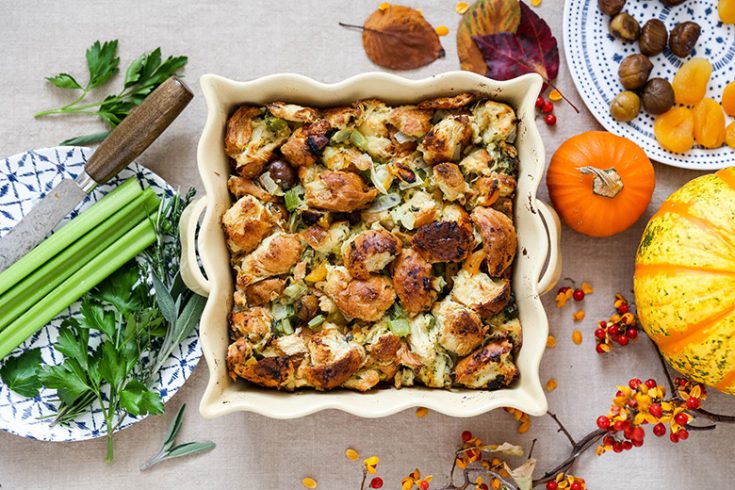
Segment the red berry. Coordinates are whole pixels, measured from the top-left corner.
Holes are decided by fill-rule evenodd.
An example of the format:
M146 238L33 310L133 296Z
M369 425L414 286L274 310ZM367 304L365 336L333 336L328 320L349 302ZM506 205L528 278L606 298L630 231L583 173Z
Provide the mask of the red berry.
M622 421L615 421L613 425L613 427L615 431L619 431L623 430L623 425Z
M643 428L639 426L640 427L635 427L632 432L632 437L630 437L634 440L643 440L645 436L645 432Z
M462 432L461 437L464 442L467 442L471 440L473 436L471 432L466 430Z
M599 354L603 354L605 353L604 349L603 349L601 344L598 344L596 347L596 352Z
M648 378L650 379L646 380L645 385L650 389L652 389L656 387L657 385L656 381L652 379Z
M634 429L630 427L629 427L624 430L624 437L627 439L632 439Z
M577 482L573 482L571 486L570 485L570 490L582 490L582 488L581 484Z
M629 338L624 334L623 334L619 336L617 342L622 346L628 345L629 341Z
M556 124L557 120L556 116L553 114L547 114L544 119L545 123L549 126L553 126ZM580 300L576 300L576 296L575 298L576 301L582 301Z
M603 437L603 444L606 446L610 446L613 444L614 440L611 436L607 435Z
M547 482L546 487L547 490L557 490L558 488L558 484L557 482L552 480L552 481Z
M594 334L596 338L601 340L604 339L604 338L606 334L605 330L601 328L597 328L594 333Z
M682 425L682 426L687 424L688 423L688 419L687 415L683 413L680 413L676 415L674 419L677 424Z
M598 324L600 328L601 328L605 329L607 326L607 322L605 321L600 321Z
M596 421L597 425L600 429L606 429L610 426L610 422L609 418L603 415L602 415L598 417Z
M638 330L634 328L631 328L627 330L627 336L632 340L636 340L638 336Z
M623 446L621 442L617 441L616 440L613 444L613 450L615 453L619 453L623 451Z
M539 96L536 101L535 103L535 107L541 109L544 104L545 101L543 97Z
M679 442L679 438L677 434L672 432L671 432L669 437L671 442L673 443L677 443Z
M581 301L584 299L585 295L585 293L580 289L575 289L573 293L573 299L576 301Z
M375 477L371 480L370 484L370 488L377 489L379 489L383 487L383 482L382 478L378 477Z
M657 437L661 437L666 434L666 429L665 425L661 423L657 423L653 428L653 432Z
M554 109L554 105L551 101L545 100L542 105L541 108L542 112L547 114L552 113Z
M623 303L618 309L618 311L620 314L624 314L628 312L629 310L629 308L627 304Z
M685 429L680 429L677 433L677 435L680 440L684 440L688 439L689 434L687 430Z
M615 324L614 324L607 328L608 335L609 334L612 336L617 336L619 333L619 327Z
M654 417L658 418L662 416L663 412L661 405L657 403L654 403L650 406L649 411Z
M693 397L689 397L686 402L687 409L694 410L698 408L699 408L700 402L697 398Z
M628 405L632 408L636 408L638 407L638 403L636 399L629 399L628 401Z
M628 450L632 449L633 445L634 444L630 441L624 441L623 444L623 448L624 450Z
M633 446L636 447L641 447L644 443L644 441L642 440L633 440L632 443Z
M622 424L622 429L625 430L632 426L629 420L623 420L621 426Z
M638 388L638 386L643 382L638 378L633 378L629 380L629 387L634 390Z
M422 490L427 490L429 487L429 482L425 480L422 480L419 485L421 489Z

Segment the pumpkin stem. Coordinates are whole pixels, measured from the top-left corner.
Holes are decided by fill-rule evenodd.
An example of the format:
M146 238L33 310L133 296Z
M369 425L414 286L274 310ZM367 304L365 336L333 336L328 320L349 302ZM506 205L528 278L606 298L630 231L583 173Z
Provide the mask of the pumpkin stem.
M604 197L613 198L623 189L624 185L621 178L614 167L604 170L591 166L579 167L578 169L580 173L594 176L593 185L593 190L594 194Z

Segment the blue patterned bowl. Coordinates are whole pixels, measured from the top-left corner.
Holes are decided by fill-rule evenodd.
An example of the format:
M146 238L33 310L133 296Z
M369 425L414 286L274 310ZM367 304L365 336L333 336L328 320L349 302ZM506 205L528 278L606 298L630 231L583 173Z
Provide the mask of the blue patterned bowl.
M638 43L625 43L612 37L608 31L609 17L599 11L596 0L566 0L564 14L564 52L574 82L586 105L598 121L609 131L632 140L642 147L651 159L677 167L709 171L735 165L735 151L726 146L716 149L707 149L697 146L685 154L669 152L659 145L653 133L654 117L641 110L640 116L628 123L616 122L609 113L609 107L613 98L624 89L617 78L618 66L624 57L639 52ZM702 33L692 53L685 59L678 58L667 49L650 60L655 64L650 78L661 77L670 81L683 62L693 57L705 57L713 64L713 70L706 96L719 102L725 85L735 79L735 25L723 25L719 20L715 0L689 0L680 6L666 7L660 0L628 0L624 9L642 25L649 19L660 19L670 32L678 22L696 21L702 27ZM726 124L733 120L728 117Z
M47 193L64 178L73 179L80 173L87 159L92 153L90 149L75 147L57 147L31 151L0 160L0 236L5 235L33 206L36 201ZM28 438L49 441L77 441L99 437L106 434L103 415L98 404L92 405L92 411L76 419L68 426L52 426L50 419L43 418L55 413L57 404L55 390L42 390L38 397L32 399L23 397L12 392L0 381L0 429ZM164 402L171 398L185 382L202 356L197 331L183 341L162 369L156 387ZM149 170L134 163L104 185L98 186L88 198L69 216L59 226L75 216L80 211L87 208L126 179L135 176L143 186L152 188L159 196L172 195L174 190L161 178ZM77 302L19 347L11 356L15 356L32 348L41 348L43 362L51 364L61 363L62 357L53 348L62 319L78 313L79 306ZM127 417L120 429L130 426L144 417Z

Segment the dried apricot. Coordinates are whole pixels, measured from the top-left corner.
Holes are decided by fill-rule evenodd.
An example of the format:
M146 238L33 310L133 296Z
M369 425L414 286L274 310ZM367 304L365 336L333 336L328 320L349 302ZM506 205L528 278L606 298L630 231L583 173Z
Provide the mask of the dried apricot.
M686 152L690 150L694 143L694 118L691 110L685 107L676 107L657 117L654 124L654 132L657 140L662 147L670 151L680 153Z
M735 0L719 0L718 5L718 12L720 20L724 23L729 24L735 23Z
M735 122L732 122L727 126L726 130L725 141L727 145L731 148L735 149Z
M704 98L693 108L694 126L694 136L697 143L706 148L717 148L721 146L725 139L725 118L721 106L714 100L710 98Z
M693 58L683 64L679 69L675 75L672 84L674 90L676 104L693 105L700 101L705 95L712 70L712 66L710 62L703 58Z
M735 82L731 82L724 88L723 92L721 102L723 108L727 114L731 116L735 116Z

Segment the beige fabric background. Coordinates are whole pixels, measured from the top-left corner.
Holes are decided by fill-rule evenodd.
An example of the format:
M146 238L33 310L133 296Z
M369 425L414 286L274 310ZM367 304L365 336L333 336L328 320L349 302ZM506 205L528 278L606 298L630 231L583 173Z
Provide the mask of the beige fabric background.
M95 40L120 39L119 52L124 66L141 52L160 46L165 54L188 54L186 78L198 96L175 124L139 160L176 186L201 185L195 166L195 149L206 111L197 78L207 72L244 80L279 72L297 72L328 83L377 68L363 55L360 34L340 28L337 21L361 23L379 1L176 1L138 2L69 0L34 2L0 2L0 156L53 145L70 136L101 129L100 123L83 118L33 120L33 112L69 101L67 94L46 84L43 77L64 70L84 77L83 51ZM152 417L116 435L116 459L110 466L103 463L104 442L41 443L0 432L0 483L3 488L199 488L298 489L303 475L317 477L320 489L358 489L361 465L344 459L344 448L353 447L363 455L380 455L379 473L389 489L400 488L400 479L416 467L435 476L437 483L445 482L460 432L466 428L488 441L528 444L536 437L540 469L547 469L567 455L568 445L549 417L534 419L530 432L518 436L514 420L502 410L469 419L454 419L433 413L418 419L411 410L385 419L362 420L334 410L287 422L244 413L206 421L196 412L208 375L203 361L185 386L167 406L167 417ZM564 276L592 281L596 292L585 301L588 317L581 325L585 338L581 347L571 343L572 309L556 310L551 296L544 299L558 346L547 352L541 365L543 381L555 376L560 387L548 396L551 410L558 414L576 437L593 429L596 417L607 411L616 386L633 376L662 378L660 368L647 339L603 357L594 354L593 322L610 314L612 296L617 290L631 294L634 252L646 219L624 233L608 240L591 239L563 229ZM584 455L574 469L594 489L643 489L731 488L735 472L731 463L735 426L720 425L713 433L693 433L688 441L675 445L648 434L645 446L623 454ZM182 440L213 439L218 447L208 455L166 463L142 475L137 467L157 450L170 415L185 401L190 406L181 435ZM539 120L549 157L564 138L586 130L599 128L576 94L563 59L558 84L583 110L579 115L565 105L557 106L558 126L550 130ZM404 76L418 78L458 68L454 36L459 19L452 0L432 1L406 0L409 5L420 7L433 25L447 24L452 34L441 39L447 53L446 58ZM657 189L645 217L649 217L671 191L700 173L656 165ZM562 46L562 0L545 0L537 11L545 17ZM707 406L735 413L735 400L715 395ZM544 185L539 197L547 199Z

